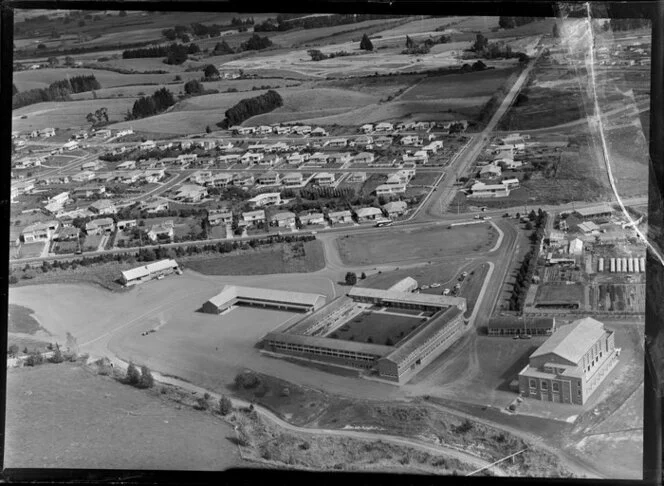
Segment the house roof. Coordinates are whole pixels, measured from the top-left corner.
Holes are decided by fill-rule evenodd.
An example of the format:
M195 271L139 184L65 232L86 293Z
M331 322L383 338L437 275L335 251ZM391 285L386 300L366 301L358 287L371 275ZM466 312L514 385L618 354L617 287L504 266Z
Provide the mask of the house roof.
M576 365L592 345L607 332L604 327L604 324L590 317L585 318L580 319L560 328L531 355L530 358L542 356L549 354L554 354Z
M575 211L582 216L592 216L601 214L612 213L614 209L608 204L603 204L599 205L585 208L580 208Z
M271 332L265 336L264 341L273 340L284 343L304 345L358 353L363 353L375 356L377 359L390 353L394 348L390 346L337 339L285 333Z
M287 211L286 212L282 212L274 214L270 219L273 221L281 221L290 219L295 217L295 213Z
M258 217L265 217L265 211L263 210L258 210L254 211L251 211L242 213L242 217L245 218L257 216Z
M578 224L578 227L581 231L586 232L590 232L594 231L599 230L599 226L595 224L595 223L591 221L589 221Z
M411 288L418 288L418 282L411 277L405 277L405 278L397 282L387 289L391 291L402 292L407 292L411 290Z
M299 216L300 220L323 219L324 215L321 213L307 213L309 214L304 214Z
M365 217L374 215L383 214L382 213L381 209L373 207L366 207L364 208L360 208L356 210L356 213L358 217Z
M343 211L329 212L328 215L331 218L350 217L352 217L352 213L348 209Z

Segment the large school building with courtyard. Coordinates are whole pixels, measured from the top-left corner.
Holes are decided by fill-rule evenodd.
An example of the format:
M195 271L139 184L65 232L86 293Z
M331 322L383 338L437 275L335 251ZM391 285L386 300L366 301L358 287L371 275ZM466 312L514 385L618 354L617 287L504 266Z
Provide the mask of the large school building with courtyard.
M345 295L320 308L294 324L288 323L285 328L268 333L262 340L263 349L268 352L362 369L380 378L402 384L407 382L442 353L460 337L465 327L464 314L466 310L465 298L413 293L413 289L418 285L409 277L386 290L354 287Z
M204 303L201 310L207 313L220 314L239 305L269 308L281 310L303 312L313 312L326 304L325 296L317 294L277 290L231 285L227 285L222 288L221 292Z

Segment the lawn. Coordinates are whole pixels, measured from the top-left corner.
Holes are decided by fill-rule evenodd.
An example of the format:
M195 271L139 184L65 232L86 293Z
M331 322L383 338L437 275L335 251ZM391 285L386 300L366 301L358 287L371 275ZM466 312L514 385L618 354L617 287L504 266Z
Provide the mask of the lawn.
M9 369L7 373L7 426L5 440L5 468L129 469L218 470L243 465L236 446L228 439L234 436L232 428L221 420L187 407L181 407L162 398L156 392L140 390L124 385L108 377L96 376L75 364L47 364L34 368Z
M351 341L390 345L394 345L406 337L427 320L426 318L401 315L399 316L374 312L364 312L346 323L327 337L338 339Z
M318 240L304 243L274 245L267 249L248 250L238 254L187 259L183 261L184 267L189 268L206 275L258 275L288 273L301 273L317 271L324 267L325 263L322 245Z
M85 241L83 247L83 251L96 251L103 237L102 235L90 235L85 238Z
M567 285L544 284L539 286L537 290L536 301L536 305L554 302L572 303L576 302L580 302L580 308L584 308L585 304L585 296L583 284L576 283L575 284Z
M386 232L378 231L358 236L347 236L335 240L342 260L346 265L363 265L447 257L483 252L490 248L495 242L497 238L497 232L491 226L482 224L461 227L449 228L442 226L437 226L432 228L389 231L389 237L386 237Z
M30 308L14 304L9 304L8 315L8 328L9 332L15 332L27 334L34 334L41 329L42 329L40 324L33 316L34 311Z
M23 242L20 247L20 258L28 258L39 257L43 251L44 247L47 243L45 242L41 242L37 243L31 243L27 244Z

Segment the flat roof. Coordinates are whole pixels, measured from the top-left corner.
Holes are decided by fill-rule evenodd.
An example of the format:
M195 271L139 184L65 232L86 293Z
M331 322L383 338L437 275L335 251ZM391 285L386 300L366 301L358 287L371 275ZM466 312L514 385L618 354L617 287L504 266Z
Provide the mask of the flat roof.
M226 285L222 289L220 293L207 301L216 306L220 306L229 301L235 298L244 298L248 299L272 302L277 302L296 305L311 306L315 306L321 298L325 300L325 296L318 294L289 291L278 290L230 285Z
M384 358L398 364L407 360L412 353L418 349L428 340L447 325L463 311L456 307L451 307L422 325L419 331L410 337L403 343L399 343L394 351Z
M380 358L390 353L394 348L390 346L329 338L285 333L272 332L265 335L264 341L272 340L285 343L311 346L335 350L369 354Z
M525 328L548 329L553 328L555 324L555 318L551 317L535 318L524 319L523 317L513 316L515 317L498 317L490 319L487 328L494 328L504 329L517 328Z
M440 307L459 306L465 304L465 299L460 297L444 296L440 295L426 294L408 293L389 290L385 290L369 288L364 288L353 286L348 293L349 297L363 297L379 299L391 302L396 302L418 304Z

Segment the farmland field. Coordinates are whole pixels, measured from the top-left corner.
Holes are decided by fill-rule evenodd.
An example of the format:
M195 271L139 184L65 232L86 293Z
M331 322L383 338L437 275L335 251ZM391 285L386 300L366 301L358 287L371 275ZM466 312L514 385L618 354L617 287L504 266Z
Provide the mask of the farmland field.
M401 315L393 315L391 309L389 313L378 312L372 311L363 313L349 321L326 337L359 342L366 342L384 345L394 345L407 336L426 321L427 317L417 317L400 314Z
M403 101L413 100L422 100L457 99L474 98L478 97L483 99L491 97L498 87L516 71L513 67L505 69L491 69L483 71L461 74L451 74L427 77L399 98Z
M358 236L348 236L335 240L342 260L346 265L362 265L446 257L474 252L482 252L490 248L498 237L494 228L488 225L480 224L449 229L444 227L436 227L428 229L420 229L395 231L390 234L390 238L386 238L379 232Z
M142 469L217 470L243 465L236 447L227 437L234 437L232 427L218 419L187 407L179 407L159 397L155 391L147 392L121 384L108 377L95 376L78 365L64 363L59 365L47 364L32 368L10 369L7 373L7 426L5 440L5 467L18 468Z
M14 82L20 91L36 88L44 88L53 82L63 80L70 77L93 74L100 84L102 88L106 88L144 84L159 84L172 81L174 74L124 74L107 70L80 68L48 68L34 71L19 71L14 73ZM200 77L200 73L196 74Z
M536 301L537 304L544 304L552 302L571 303L580 302L580 308L584 308L585 306L584 288L582 284L577 283L572 285L560 284L544 284L539 286L537 290Z

